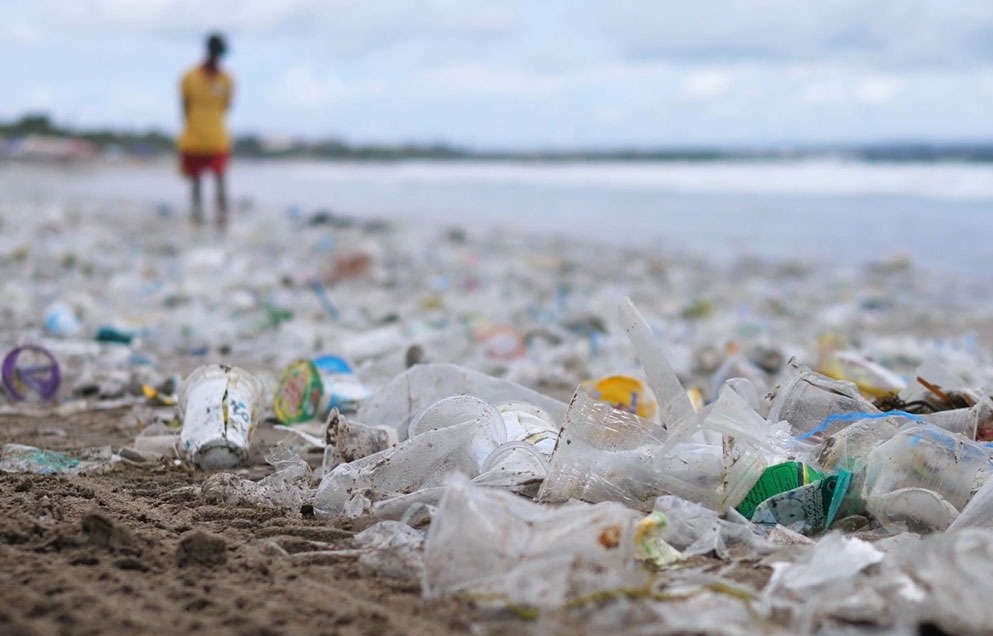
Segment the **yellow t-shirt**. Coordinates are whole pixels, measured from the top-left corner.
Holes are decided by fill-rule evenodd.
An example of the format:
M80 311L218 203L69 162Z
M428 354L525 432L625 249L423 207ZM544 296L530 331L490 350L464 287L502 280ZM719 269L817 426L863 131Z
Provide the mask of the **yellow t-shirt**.
M186 125L178 143L179 150L186 153L203 155L218 154L228 152L230 148L230 140L224 124L224 115L231 101L233 89L233 79L221 70L211 73L201 66L197 66L186 73L181 80L181 93L188 106Z

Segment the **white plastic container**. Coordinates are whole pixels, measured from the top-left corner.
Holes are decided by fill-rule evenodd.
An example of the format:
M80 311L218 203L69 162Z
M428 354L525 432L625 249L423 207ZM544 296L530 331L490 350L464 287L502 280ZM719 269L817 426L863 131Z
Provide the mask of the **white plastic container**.
M261 381L243 369L217 364L200 366L181 384L179 391L179 413L183 423L180 438L182 446L197 468L205 470L229 468L242 464L246 460L252 436L258 420L263 388Z

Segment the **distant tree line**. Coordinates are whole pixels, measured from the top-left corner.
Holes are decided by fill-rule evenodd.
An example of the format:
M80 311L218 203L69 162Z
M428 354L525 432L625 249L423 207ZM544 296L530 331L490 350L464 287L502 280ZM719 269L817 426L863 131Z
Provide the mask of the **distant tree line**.
M436 159L540 161L690 161L785 159L821 156L836 156L867 161L910 162L933 161L993 161L993 143L882 143L859 145L800 145L788 147L744 149L708 148L615 149L611 150L485 151L472 150L441 144L407 144L389 145L351 144L335 139L308 141L300 140L275 144L258 135L241 135L234 138L233 151L236 156L255 158L315 158L383 161L409 159ZM140 132L109 129L75 129L59 125L45 113L31 113L9 123L0 122L0 141L34 135L87 140L102 152L117 152L138 156L163 155L174 151L174 138L156 129Z

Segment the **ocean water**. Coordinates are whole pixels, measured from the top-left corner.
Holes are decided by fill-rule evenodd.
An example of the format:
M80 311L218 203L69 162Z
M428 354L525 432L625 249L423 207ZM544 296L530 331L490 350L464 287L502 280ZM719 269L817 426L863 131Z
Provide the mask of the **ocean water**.
M898 255L910 258L919 267L983 278L993 256L993 164L926 163L894 164L821 159L789 162L607 163L424 162L364 163L301 161L237 161L231 166L230 187L232 200L251 201L256 214L285 214L292 208L307 213L321 208L356 217L381 217L459 225L480 233L499 230L551 234L698 254L722 261L745 255L843 265L857 265ZM50 196L135 201L153 206L165 203L182 213L186 204L186 187L171 161L58 167L0 163L0 196Z

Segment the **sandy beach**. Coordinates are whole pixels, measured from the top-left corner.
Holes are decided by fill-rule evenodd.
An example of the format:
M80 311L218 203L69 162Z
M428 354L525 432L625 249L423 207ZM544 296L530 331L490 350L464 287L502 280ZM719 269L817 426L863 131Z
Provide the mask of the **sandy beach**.
M374 518L317 518L310 503L293 510L202 497L198 489L210 474L174 457L151 458L130 452L143 429L178 425L172 406L148 397L141 386L173 388L201 363L235 364L258 376L265 386L264 409L248 463L233 473L256 481L274 472L262 455L277 442L291 446L312 467L311 489L319 483L324 451L273 425L272 398L282 371L296 359L332 354L347 358L370 393L380 390L415 362L454 362L568 402L579 383L614 373L646 377L616 312L627 295L636 301L667 348L681 382L709 404L732 371L724 363L743 354L759 397L774 389L795 364L818 365L826 333L906 378L928 357L938 356L970 386L986 386L993 377L988 282L944 275L920 253L886 249L836 267L798 253L787 259L748 253L715 259L689 242L666 249L536 231L529 227L494 229L466 220L351 214L346 206L299 205L291 208L246 203L236 211L228 235L190 228L183 210L149 190L144 196L72 192L63 168L33 166L0 167L0 178L13 185L0 195L0 350L38 343L57 357L63 376L53 403L0 401L0 442L70 452L109 444L115 460L85 474L0 473L0 555L3 597L0 630L7 634L102 633L263 633L418 634L599 631L597 620L676 631L688 623L645 613L637 600L591 600L538 616L458 596L424 600L419 581L376 576L345 553ZM755 556L738 551L731 562L711 556L694 556L683 569L737 583L747 598L760 593L774 570ZM127 344L97 341L102 326L127 336ZM129 170L108 169L90 181L126 179ZM52 307L70 312L75 323L52 325ZM791 623L771 617L766 627L785 634ZM732 622L747 602L721 619Z

